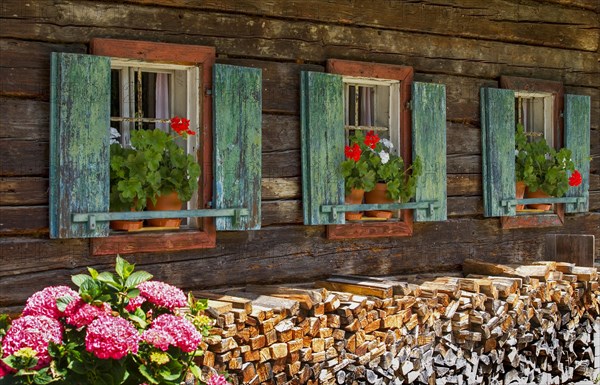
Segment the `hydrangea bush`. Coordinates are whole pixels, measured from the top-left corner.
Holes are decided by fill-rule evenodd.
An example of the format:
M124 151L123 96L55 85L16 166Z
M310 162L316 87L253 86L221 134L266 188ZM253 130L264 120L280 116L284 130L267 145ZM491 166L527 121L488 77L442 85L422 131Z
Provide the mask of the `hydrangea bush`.
M74 275L71 280L80 290L75 291L66 286L48 287L34 294L27 300L22 316L11 323L6 315L0 316L0 337L1 343L0 382L19 384L98 384L102 385L125 384L133 385L199 383L202 379L208 385L227 385L227 380L223 375L211 373L210 377L202 372L193 359L203 354L200 345L203 336L207 335L213 321L202 313L208 301L194 299L191 293L187 296L178 288L159 281L151 281L152 275L143 271L134 271L134 265L117 256L116 274L88 269L89 274Z

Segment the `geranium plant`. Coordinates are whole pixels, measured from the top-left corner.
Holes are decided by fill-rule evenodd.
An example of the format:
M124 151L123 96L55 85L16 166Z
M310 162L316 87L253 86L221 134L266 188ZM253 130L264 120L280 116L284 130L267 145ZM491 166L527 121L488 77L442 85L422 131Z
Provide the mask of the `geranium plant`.
M342 173L345 179L346 194L353 188L363 189L367 192L373 190L376 183L385 183L387 187L387 196L391 199L406 202L415 195L417 178L421 173L421 161L419 157L415 159L412 165L406 168L402 157L395 154L393 145L390 140L379 137L374 131L370 131L365 135L357 129L350 137L350 145L345 147L345 155L347 159L341 163Z
M537 140L529 140L522 124L517 124L515 138L515 173L516 181L523 181L529 190L533 192L540 190L554 197L560 197L564 196L570 186L578 186L582 182L580 173L574 168L574 164L571 159L571 150L567 148L562 148L558 151L548 145L544 137Z
M0 321L0 335L2 339L2 350L0 366L0 377L14 384L48 384L52 383L71 384L179 384L187 378L202 379L203 374L193 359L202 354L200 344L203 335L207 335L213 321L202 313L207 304L206 300L195 300L191 294L187 296L178 288L159 281L151 281L152 275L143 271L134 271L133 265L117 257L115 274L88 269L89 274L79 274L71 277L78 291L65 286L48 287L32 295L27 301L22 316L10 324L4 315ZM216 375L205 381L210 384L227 382L221 375Z
M199 165L192 155L186 153L185 149L179 146L176 141L176 137L159 129L149 130L138 129L131 132L131 145L125 148L118 143L111 144L110 180L111 186L110 202L112 211L125 211L133 207L137 210L143 210L149 198L155 203L157 196L177 192L179 199L184 202L189 200L198 187L197 181L200 174ZM190 121L176 116L170 120L170 126L177 135L185 138L189 135L195 135L194 131L189 128Z

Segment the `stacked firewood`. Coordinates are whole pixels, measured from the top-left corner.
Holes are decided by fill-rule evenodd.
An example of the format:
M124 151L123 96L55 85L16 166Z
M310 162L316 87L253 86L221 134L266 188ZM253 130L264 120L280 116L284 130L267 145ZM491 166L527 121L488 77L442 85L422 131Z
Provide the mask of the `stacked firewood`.
M209 298L208 314L217 319L211 336L204 341L206 352L201 361L204 366L229 373L234 384L487 384L564 384L591 378L600 358L594 340L597 335L600 293L596 268L579 267L568 263L546 262L512 268L467 259L461 276L435 277L420 283L372 277L334 276L309 288L274 286L249 286L242 290L222 294L196 293L198 297Z

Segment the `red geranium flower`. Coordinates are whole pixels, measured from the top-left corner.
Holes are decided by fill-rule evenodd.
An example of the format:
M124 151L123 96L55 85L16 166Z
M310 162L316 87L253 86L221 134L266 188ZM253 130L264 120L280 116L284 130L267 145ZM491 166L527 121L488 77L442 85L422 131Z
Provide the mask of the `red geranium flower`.
M195 135L195 132L189 129L190 122L189 119L181 118L177 116L174 116L170 121L171 128L175 131L180 135L185 132L186 133L190 135Z
M582 177L578 170L575 170L572 174L569 179L569 185L573 187L578 186L582 183Z
M380 139L376 133L372 130L367 133L367 134L364 141L365 145L366 145L372 149L374 149L377 143L378 143Z
M346 158L351 159L352 159L356 162L358 162L360 158L361 154L361 150L359 145L356 142L352 147L348 146L345 146L345 154Z

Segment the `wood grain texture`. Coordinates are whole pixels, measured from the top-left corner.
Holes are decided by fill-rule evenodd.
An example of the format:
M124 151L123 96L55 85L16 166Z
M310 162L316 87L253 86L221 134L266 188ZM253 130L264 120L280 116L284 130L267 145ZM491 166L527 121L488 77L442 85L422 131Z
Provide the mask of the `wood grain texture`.
M49 103L45 102L28 99L20 99L0 98L0 114L3 118L0 121L0 140L6 139L17 140L33 140L43 142L49 142Z
M214 207L218 209L225 208L247 208L251 215L243 217L236 223L232 217L216 217L216 230L256 230L260 228L261 218L261 172L262 168L261 157L261 114L262 108L261 73L259 69L220 64L214 64L213 69L213 119L214 133L213 137L214 165Z
M220 51L232 56L268 57L281 60L303 60L318 62L333 57L401 64L454 74L469 73L473 76L492 78L501 71L515 76L531 76L530 63L544 63L544 67L537 70L541 77L558 80L564 74L564 83L597 86L599 81L593 78L597 65L595 52L570 50L570 46L559 49L542 45L524 45L502 41L487 40L390 30L383 32L376 29L347 25L320 23L316 24L301 20L266 18L257 23L252 15L188 10L182 19L180 9L162 8L160 17L156 18L151 7L91 2L81 3L75 8L69 3L53 2L50 7L54 13L66 15L62 20L44 24L40 10L24 9L17 0L11 0L4 5L7 14L12 15L3 22L11 38L34 39L39 36L50 42L87 42L92 38L100 35L141 40L151 40L217 46ZM123 18L128 21L125 28L114 29L114 25L123 25ZM565 63L572 69L564 73ZM370 42L367 48L360 44L366 41ZM594 13L588 12L588 17L596 17Z
M596 234L600 213L580 216L568 216L562 228L549 228L540 233L535 230L510 232L510 236L498 237L498 220L477 218L455 218L445 222L415 223L413 237L398 239L388 238L336 241L324 239L325 226L287 226L264 228L258 232L219 232L217 239L217 248L200 252L194 251L139 253L127 257L128 261L136 264L137 269L146 270L155 275L155 279L166 281L184 289L197 288L233 287L249 283L302 282L324 278L332 274L390 275L414 272L456 270L465 258L474 258L501 263L520 263L536 260L544 260L544 236L532 237L532 233ZM69 274L83 273L87 265L103 270L111 269L114 262L114 255L89 258L84 250L70 242L58 245L53 241L41 240L53 250L45 263L54 265L49 269L13 274L0 280L0 306L23 303L28 296L47 285L67 283ZM4 260L3 270L19 272L19 265L33 267L27 259L35 260L45 253L38 240L14 238L0 238L0 246L17 244L18 253L10 252ZM462 242L456 242L456 234L462 234ZM464 242L465 239L478 239L478 242ZM211 274L198 274L198 271L207 271ZM431 241L431 234L436 234L435 241ZM28 242L38 246L27 247ZM71 248L73 256L67 256Z
M344 223L343 214L333 218L331 214L321 212L321 205L344 204L344 182L341 174L340 165L344 159L344 124L343 91L342 79L340 75L311 72L303 72L301 84L301 129L302 151L302 176L304 223L308 225Z
M90 228L87 223L72 223L72 213L99 212L109 212L109 141L108 128L110 124L110 61L107 57L62 53L53 53L52 58L52 76L50 124L50 238L84 238L108 235L109 225L106 221L98 223L95 229Z
M484 213L485 217L491 217L507 215L512 216L516 215L515 206L505 207L501 206L501 200L515 199L515 160L514 153L515 145L514 124L515 120L514 101L514 91L506 90L487 88L481 90L482 140L482 177L483 181Z
M586 212L589 208L589 185L590 163L590 98L587 96L573 95L565 95L564 123L565 131L565 146L572 151L571 158L575 166L575 169L579 171L582 177L582 183L578 186L571 186L567 191L566 196L578 197L585 197L587 201L583 204L565 204L565 213L571 213Z
M548 234L545 238L545 252L549 259L553 261L574 263L578 266L590 267L594 267L595 263L595 246L594 248L595 239L594 235L553 234Z
M553 7L546 4L533 3L527 4L507 4L498 0L468 5L463 2L451 1L443 5L433 1L423 1L416 3L392 2L381 0L373 1L368 5L340 0L323 2L316 0L303 1L302 3L281 3L274 1L263 1L258 3L252 0L238 1L234 0L222 1L213 0L191 5L198 9L232 12L243 12L261 16L266 15L280 17L293 20L298 19L385 29L437 34L445 34L490 40L501 39L505 41L561 47L569 46L573 49L595 51L598 47L598 31L586 29L597 24L591 11L598 10L598 5L592 0L578 1L560 0L558 4L570 6L562 9L560 15L552 12ZM148 5L152 4L173 7L190 7L190 2L183 0L134 0L135 3ZM545 38L550 34L557 38L550 42ZM429 20L440 20L432 26Z
M45 141L12 139L0 139L0 168L0 176L18 177L25 176L36 176L47 177L49 174L49 166L48 162L49 156L49 143Z
M48 205L48 193L49 183L48 178L37 177L29 178L19 177L21 178L0 178L0 206L13 206L18 205L22 206L27 205Z
M414 215L415 221L440 221L446 219L446 132L446 101L444 85L414 82L412 86L412 116L413 160L417 155L421 158L423 166L422 175L418 177L415 201L436 201L438 206L431 213L427 210L415 210Z

